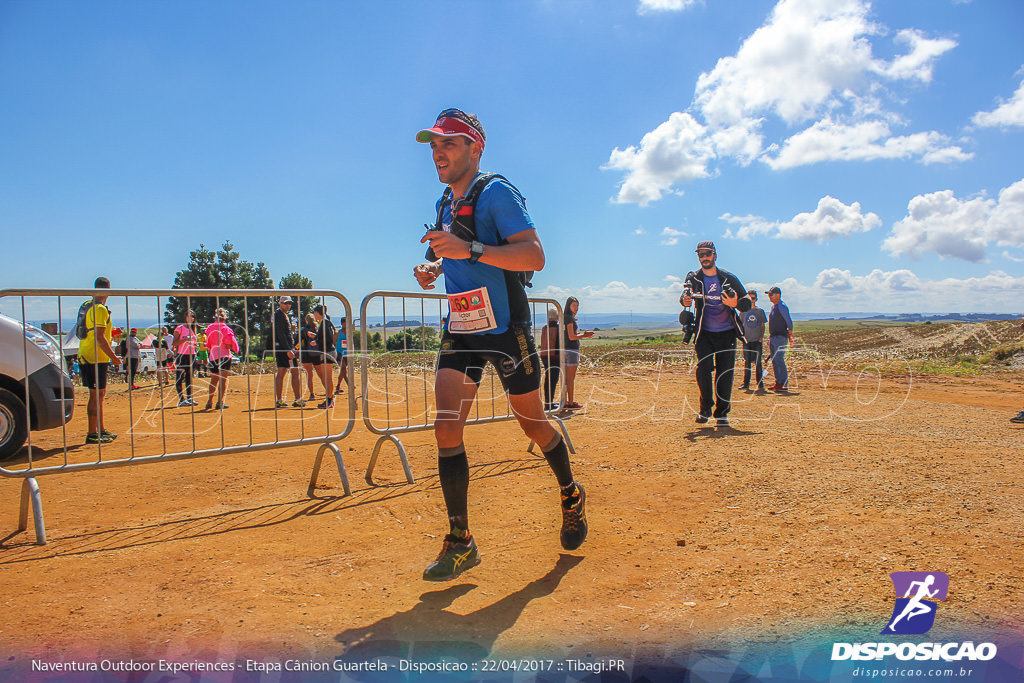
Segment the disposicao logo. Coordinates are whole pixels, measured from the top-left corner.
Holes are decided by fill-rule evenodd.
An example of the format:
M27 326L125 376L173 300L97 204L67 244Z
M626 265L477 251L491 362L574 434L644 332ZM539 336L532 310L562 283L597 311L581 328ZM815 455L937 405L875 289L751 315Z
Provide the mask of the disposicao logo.
M892 634L924 634L933 627L938 604L933 600L946 601L950 580L944 572L892 572L890 576L897 596L888 625L881 631L881 635Z
M890 576L897 596L891 617L881 634L915 635L927 633L934 624L938 601L944 601L947 597L950 580L944 572L892 572ZM935 643L931 642L909 643L880 642L876 643L833 643L832 661L849 660L881 660L894 655L898 660L937 661L989 661L997 655L997 646L993 643L965 642Z

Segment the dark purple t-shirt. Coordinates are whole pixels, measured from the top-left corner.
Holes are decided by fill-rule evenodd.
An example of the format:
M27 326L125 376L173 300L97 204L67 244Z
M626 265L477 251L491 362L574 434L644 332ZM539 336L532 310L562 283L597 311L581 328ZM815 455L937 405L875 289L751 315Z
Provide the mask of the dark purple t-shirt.
M704 304L702 324L703 329L713 332L729 331L735 329L732 317L732 310L721 302L721 282L717 275L711 276L701 273L704 285Z

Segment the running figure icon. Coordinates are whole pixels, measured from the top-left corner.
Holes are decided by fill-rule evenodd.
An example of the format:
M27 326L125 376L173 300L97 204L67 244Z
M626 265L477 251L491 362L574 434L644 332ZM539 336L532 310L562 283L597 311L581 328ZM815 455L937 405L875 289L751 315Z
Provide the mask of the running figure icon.
M932 612L933 606L921 602L924 597L933 598L938 592L938 590L928 590L934 583L935 579L934 575L929 574L924 581L919 581L911 582L909 591L902 597L910 599L901 613L888 625L888 630L893 631L896 624L905 617L909 620L916 616ZM918 591L912 598L909 593L913 591L916 585Z
M937 609L936 600L946 600L949 584L948 576L942 572L894 572L891 576L897 596L895 602L891 619L882 633L919 634L925 633L932 627Z

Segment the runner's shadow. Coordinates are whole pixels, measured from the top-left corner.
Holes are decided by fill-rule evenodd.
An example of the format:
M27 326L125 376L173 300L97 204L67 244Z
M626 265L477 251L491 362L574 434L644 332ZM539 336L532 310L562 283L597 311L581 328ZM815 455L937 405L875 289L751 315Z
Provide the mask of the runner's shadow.
M423 593L418 604L406 611L389 616L367 626L349 629L337 635L334 639L345 647L344 653L336 659L351 661L372 661L382 658L413 659L426 661L444 658L466 662L478 660L487 657L498 637L516 623L524 610L532 600L549 595L555 591L563 577L584 559L579 556L561 554L555 565L548 573L515 592L490 605L465 615L448 610L454 601L478 587L470 583L457 585L441 590Z
M692 444L696 444L699 441L707 439L718 439L730 436L747 436L759 434L761 432L742 430L731 426L723 429L705 427L684 435L684 439Z

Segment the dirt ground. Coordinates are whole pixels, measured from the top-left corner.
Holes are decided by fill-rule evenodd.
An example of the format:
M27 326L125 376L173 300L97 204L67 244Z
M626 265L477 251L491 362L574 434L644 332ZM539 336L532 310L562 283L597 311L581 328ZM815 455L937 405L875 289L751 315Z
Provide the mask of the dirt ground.
M430 431L401 434L416 481L407 483L393 444L384 444L371 486L362 480L376 440L358 413L352 434L338 442L353 489L346 497L334 459L326 458L312 498L306 494L318 446L312 444L133 466L39 476L48 543L37 546L33 528L15 533L22 479L0 478L4 526L0 531L0 579L4 585L0 645L10 672L28 660L283 657L322 659L458 650L466 657L642 656L819 635L850 641L875 639L893 610L893 570L946 571L952 584L930 638L1020 632L1024 596L1021 487L1024 482L1024 428L1007 422L1024 402L1020 378L1008 374L966 379L799 371L786 394L735 392L731 430L694 424L697 390L688 367L626 366L581 370L576 398L587 407L564 421L576 450L574 472L587 488L590 537L579 551L565 554L558 545L559 507L553 476L513 422L468 427L466 437L471 466L470 519L484 561L451 584L424 583L420 573L437 552L447 527ZM265 376L261 388L234 377L224 415L158 407L150 383L129 402L124 385L113 385L107 400L107 427L122 434L103 460L287 438L341 431L348 404L339 402L328 425L324 411L270 408ZM423 403L400 404L405 391L423 393L413 374L413 387L391 380L392 424L417 424ZM84 447L85 394L79 391L67 462L95 461L96 446ZM34 434L36 467L59 466L64 459L59 431ZM136 422L134 441L124 426ZM25 458L5 466L23 469Z

